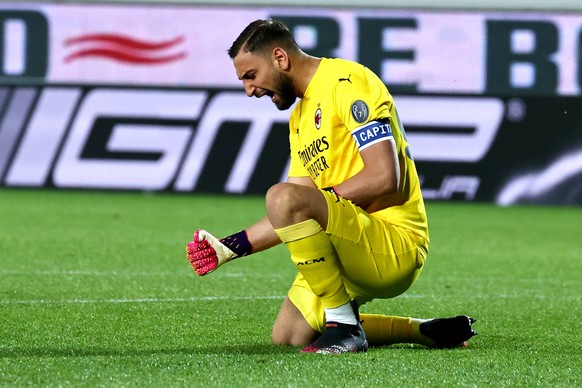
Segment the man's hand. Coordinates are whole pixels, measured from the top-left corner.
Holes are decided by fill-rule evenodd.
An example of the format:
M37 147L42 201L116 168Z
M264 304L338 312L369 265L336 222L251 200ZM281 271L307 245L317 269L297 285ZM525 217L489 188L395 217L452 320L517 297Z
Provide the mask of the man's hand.
M188 243L186 249L187 253L187 257L193 269L198 276L203 276L213 271L226 262L238 257L238 255L205 230L197 230L194 236L194 240Z

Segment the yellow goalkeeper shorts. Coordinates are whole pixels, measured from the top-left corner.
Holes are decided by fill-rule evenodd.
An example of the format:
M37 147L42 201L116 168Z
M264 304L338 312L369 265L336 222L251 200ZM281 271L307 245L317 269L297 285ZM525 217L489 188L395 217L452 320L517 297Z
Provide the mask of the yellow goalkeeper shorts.
M373 216L351 202L326 191L322 191L327 201L329 214L326 232L330 237L339 258L344 285L351 298L357 300L360 305L377 298L393 298L405 292L417 279L425 262L428 248L426 243L422 238L407 230L391 224L387 221ZM322 332L325 327L324 311L320 300L312 291L302 275L298 273L288 293L289 298L315 330Z

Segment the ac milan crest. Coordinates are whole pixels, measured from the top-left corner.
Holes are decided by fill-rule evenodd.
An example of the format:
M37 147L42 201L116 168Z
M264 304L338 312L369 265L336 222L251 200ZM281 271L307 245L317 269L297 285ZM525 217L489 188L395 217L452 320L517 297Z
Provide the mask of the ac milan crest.
M321 126L322 112L321 108L317 108L314 119L316 128L319 129L320 129Z

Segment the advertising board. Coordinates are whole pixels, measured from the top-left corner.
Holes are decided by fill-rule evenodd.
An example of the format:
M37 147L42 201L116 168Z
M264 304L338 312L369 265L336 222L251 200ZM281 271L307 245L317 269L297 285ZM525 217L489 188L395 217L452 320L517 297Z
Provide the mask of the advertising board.
M250 20L273 17L287 22L302 48L313 55L351 59L367 65L383 79L393 94L409 138L427 199L489 201L505 205L516 203L582 203L582 64L582 14L539 13L369 10L365 9L304 9L276 7L235 7L136 5L84 5L29 3L0 4L0 173L0 185L9 186L233 193L263 193L270 185L285 178L288 159L287 122L290 112L280 112L268 101L247 98L225 51Z

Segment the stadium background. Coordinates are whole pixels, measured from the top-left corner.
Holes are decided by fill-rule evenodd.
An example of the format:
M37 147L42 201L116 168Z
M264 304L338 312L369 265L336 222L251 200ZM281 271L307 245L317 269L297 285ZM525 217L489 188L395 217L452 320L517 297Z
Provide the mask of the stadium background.
M304 50L318 56L339 56L360 61L378 73L392 91L408 134L427 199L493 202L502 205L524 203L582 205L582 5L578 1L559 1L541 5L530 1L488 1L486 9L468 1L393 1L390 8L380 1L322 1L295 1L293 7L282 1L222 2L0 2L0 186L69 189L90 189L259 194L285 175L287 164L287 112L279 112L267 101L246 98L225 51L244 26L256 18L278 17L289 23Z

